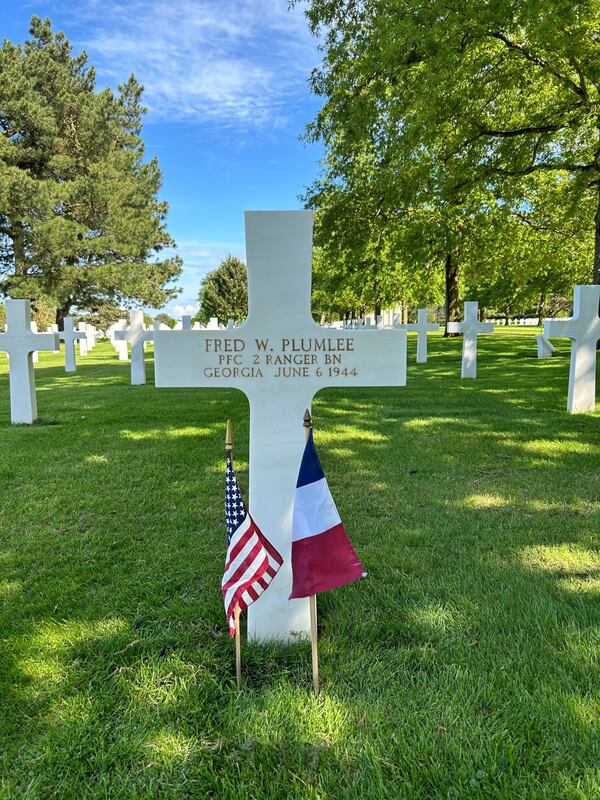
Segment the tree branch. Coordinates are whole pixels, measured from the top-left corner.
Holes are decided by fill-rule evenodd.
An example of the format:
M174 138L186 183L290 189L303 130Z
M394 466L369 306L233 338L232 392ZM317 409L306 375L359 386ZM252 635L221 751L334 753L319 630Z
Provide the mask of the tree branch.
M510 49L514 50L522 55L527 60L548 71L555 77L562 82L579 96L586 99L586 93L584 89L569 77L565 75L550 65L547 60L531 52L527 47L512 40L502 32L498 31L490 31L488 35L504 43Z

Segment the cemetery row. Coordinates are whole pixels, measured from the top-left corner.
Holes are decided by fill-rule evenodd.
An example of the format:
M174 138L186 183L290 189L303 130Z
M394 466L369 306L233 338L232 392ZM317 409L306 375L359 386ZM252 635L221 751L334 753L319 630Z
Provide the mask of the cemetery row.
M439 326L428 322L426 309L420 309L416 324L399 327L340 329L316 325L311 313L312 212L246 212L249 310L247 320L237 328L220 329L215 319L205 330L194 329L188 317L176 331L157 324L152 330L145 329L142 311L131 311L129 326L120 321L107 332L122 359L131 348L131 384L145 384L144 346L147 341L154 341L156 387L238 388L248 397L250 409L250 508L283 558L283 565L260 603L249 606L248 637L260 641L270 639L292 640L310 632L309 598L288 599L292 579L290 563L291 518L298 467L304 447L304 432L300 423L316 392L327 387L405 386L406 382L407 331L417 331L417 363L427 361L427 335ZM32 327L29 304L27 300L6 300L7 331L0 335L0 348L9 354L12 422L32 422L37 416L32 353L39 350L58 350L60 337L65 342L66 369L74 370L74 342L93 347L95 335L87 326L75 332L71 320L66 320L64 332L37 333ZM572 319L545 321L544 335L573 339L568 408L571 412L594 410L595 398L596 345L600 335L600 286L577 286L575 292L574 311ZM477 336L494 333L493 323L479 321L477 302L466 302L463 321L449 324L450 332L462 334L462 378L473 379L477 376Z

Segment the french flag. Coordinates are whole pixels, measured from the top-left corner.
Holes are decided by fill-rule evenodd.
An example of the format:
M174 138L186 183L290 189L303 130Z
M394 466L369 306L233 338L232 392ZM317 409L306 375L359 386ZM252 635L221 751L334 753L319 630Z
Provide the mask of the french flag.
M290 599L310 596L345 584L366 574L347 536L328 486L316 450L311 429L306 444L299 473L295 495L292 526L292 561L293 583Z

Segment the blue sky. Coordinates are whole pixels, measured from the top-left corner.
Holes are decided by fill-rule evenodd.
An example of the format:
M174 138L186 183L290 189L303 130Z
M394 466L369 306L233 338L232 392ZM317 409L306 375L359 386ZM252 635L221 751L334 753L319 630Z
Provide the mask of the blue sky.
M309 34L301 6L288 11L287 0L43 0L21 1L0 0L0 35L19 42L26 38L30 16L50 17L55 28L64 30L77 52L84 48L98 72L98 85L115 87L133 72L145 88L144 100L148 109L143 134L148 156L158 156L164 179L161 195L169 202L168 228L184 261L180 296L166 310L176 316L194 311L201 278L229 252L244 258L243 210L250 209L290 209L302 207L299 197L317 175L321 148L298 141L307 122L313 118L320 104L307 88L308 75L319 59L315 41Z

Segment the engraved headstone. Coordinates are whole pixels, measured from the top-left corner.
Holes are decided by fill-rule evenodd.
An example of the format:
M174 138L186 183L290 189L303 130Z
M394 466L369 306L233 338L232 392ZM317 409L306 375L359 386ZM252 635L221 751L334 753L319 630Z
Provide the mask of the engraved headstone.
M317 391L325 387L398 386L406 384L406 331L398 330L333 331L315 324L311 312L312 213L308 211L245 213L249 311L246 322L231 330L179 331L158 332L155 337L156 386L161 387L227 387L240 389L248 396L250 407L250 509L255 520L284 558L284 564L268 590L248 610L248 638L258 641L273 639L291 641L308 635L310 628L308 599L288 600L291 588L291 520L295 485L304 445L303 415Z
M570 338L572 342L567 409L570 413L579 413L595 410L596 364L597 343L600 338L600 319L599 315L600 285L577 285L574 289L574 305L572 318L566 319L544 320L544 335L549 338Z

